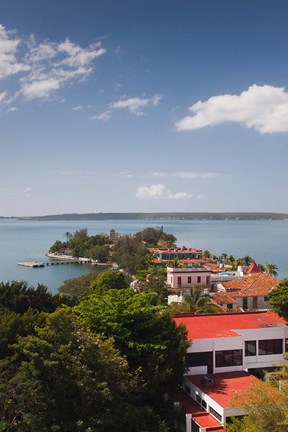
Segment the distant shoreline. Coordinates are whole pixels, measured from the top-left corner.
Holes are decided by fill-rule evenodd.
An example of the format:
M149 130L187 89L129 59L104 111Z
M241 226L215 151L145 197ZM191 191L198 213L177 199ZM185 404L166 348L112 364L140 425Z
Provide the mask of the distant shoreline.
M214 212L216 213L208 212L162 212L160 213L92 213L80 214L76 213L66 214L61 214L41 216L17 217L15 218L19 220L44 221L54 221L61 220L65 221L90 220L161 220L165 221L174 220L229 220L233 221L246 220L288 220L288 214L284 213L259 212ZM2 219L11 219L11 217L2 217Z

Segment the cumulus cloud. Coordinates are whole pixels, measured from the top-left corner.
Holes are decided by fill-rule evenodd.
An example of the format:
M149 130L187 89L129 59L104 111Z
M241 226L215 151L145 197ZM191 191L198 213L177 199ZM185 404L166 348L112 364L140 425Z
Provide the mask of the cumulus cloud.
M103 112L98 115L90 116L89 119L91 120L108 121L111 117L111 111L106 111L104 112Z
M16 55L19 46L21 42L21 40L15 36L15 32L6 30L4 26L0 24L0 79L6 78L6 77L17 74L17 73L30 70L30 66L18 60Z
M176 128L178 131L189 130L193 130L226 122L236 122L241 124L248 128L253 128L261 133L288 132L288 94L283 87L276 87L269 85L265 85L261 86L254 84L244 91L239 95L228 94L211 97L206 102L198 101L188 109L192 114L185 117L176 123Z
M115 109L128 109L130 113L132 113L136 115L143 115L144 113L142 109L143 108L150 106L154 106L158 105L162 98L162 96L158 95L154 95L151 99L146 98L134 97L135 98L121 99L111 104L110 108Z
M165 185L161 184L156 184L149 187L147 186L140 186L137 191L135 196L139 199L164 199L168 200L179 199L188 199L192 198L193 195L190 194L185 192L178 192L173 194L167 189Z
M54 93L62 88L67 82L84 80L93 72L95 59L103 55L106 51L99 42L91 44L85 47L81 47L68 39L59 43L50 40L38 41L35 35L25 36L19 37L16 31L7 30L4 26L0 24L0 80L13 75L19 74L18 82L19 87L15 94L9 98L12 101L21 96L28 100L35 99L47 99Z

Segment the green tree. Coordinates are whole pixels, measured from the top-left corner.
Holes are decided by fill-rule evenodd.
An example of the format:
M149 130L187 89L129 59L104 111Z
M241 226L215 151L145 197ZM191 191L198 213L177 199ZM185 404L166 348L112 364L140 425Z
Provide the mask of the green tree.
M189 293L185 293L183 297L183 303L177 303L172 306L174 311L184 312L203 313L215 313L219 312L219 307L212 302L210 296L206 294L203 294L203 287L192 287Z
M30 308L36 309L40 311L52 312L56 310L56 308L62 304L68 304L72 305L73 301L67 296L62 296L58 294L54 295L48 292L47 286L40 284L35 288L30 286L24 281L11 281L13 282L0 283L0 303L2 310L7 310L19 313L24 313Z
M64 281L63 285L62 285L58 288L58 292L65 295L70 296L73 298L78 299L85 293L89 291L91 283L98 277L99 273L99 271L93 271L89 273L76 278L72 278Z
M148 268L148 264L147 259L148 250L142 240L138 237L134 238L127 235L121 237L115 244L113 250L113 257L114 261L122 267L126 271L131 275L135 275L138 271L143 269Z
M271 309L279 315L287 319L288 319L288 280L286 277L283 281L268 294L269 302Z
M128 288L128 283L123 273L124 272L113 270L109 270L99 273L98 275L92 282L90 286L91 291L100 294L106 293L105 292L110 289L123 289Z
M97 260L100 262L104 262L104 263L108 261L110 256L110 250L109 246L105 245L94 245L96 246L92 246L88 253L88 257L94 259L92 260Z
M278 267L276 264L272 263L269 263L265 265L265 273L269 275L270 276L277 277L278 275L278 271L277 273Z
M174 267L179 268L183 267L183 264L179 258L175 258L173 259L167 263L167 267Z
M207 259L211 258L212 255L211 255L210 251L206 249L205 251L204 249L203 256L205 258L209 258Z
M133 293L130 289L125 290L109 290L102 295L92 294L81 302L76 308L83 322L87 324L92 330L105 336L114 338L116 347L120 350L121 354L127 358L131 371L139 371L142 384L142 393L157 399L182 379L184 368L184 356L187 348L186 333L184 327L177 327L174 321L168 313L164 311L162 307L155 305L157 298L157 294L152 292L144 293Z
M60 309L47 317L45 325L37 329L35 334L20 338L13 348L14 352L12 356L0 361L0 423L2 431L17 432L35 432L40 430L44 432L58 431L65 432L82 432L90 430L102 432L110 430L123 431L129 423L129 394L133 389L134 383L128 371L128 365L115 349L111 340L102 341L98 336L86 330L78 322L75 315L68 310Z

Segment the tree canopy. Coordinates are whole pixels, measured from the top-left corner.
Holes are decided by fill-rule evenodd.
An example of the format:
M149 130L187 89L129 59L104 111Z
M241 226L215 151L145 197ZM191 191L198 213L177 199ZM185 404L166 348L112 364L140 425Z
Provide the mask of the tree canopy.
M41 430L45 432L56 431L66 432L77 431L93 431L124 430L129 421L129 395L133 390L134 382L129 373L127 363L114 348L113 343L108 337L105 342L79 324L76 316L68 309L61 309L47 316L44 325L36 329L34 334L19 338L13 346L13 354L0 361L0 375L1 379L0 394L0 426L2 431L32 432Z
M269 302L271 309L279 315L287 319L288 319L288 279L286 278L276 287L270 292L268 296L269 298Z
M152 292L144 293L134 293L129 290L109 290L101 296L93 293L83 300L76 308L82 322L88 325L93 331L101 334L108 338L113 337L116 346L127 359L130 369L139 372L143 390L148 394L159 396L181 380L184 369L184 357L187 346L185 329L177 326L168 313L160 306L156 306L157 294Z

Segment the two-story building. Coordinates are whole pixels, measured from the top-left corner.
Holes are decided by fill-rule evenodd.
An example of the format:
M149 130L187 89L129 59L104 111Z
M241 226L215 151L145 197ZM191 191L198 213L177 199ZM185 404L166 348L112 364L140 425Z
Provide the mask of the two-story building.
M199 432L224 430L225 425L232 416L240 416L245 414L243 409L235 407L232 402L234 393L247 389L251 385L258 382L257 378L248 372L262 371L279 366L284 360L284 354L286 350L286 341L288 337L288 324L286 320L267 310L266 312L233 313L206 315L181 314L175 315L176 325L185 324L191 344L187 351L186 358L187 371L183 379L183 388L187 395L184 403L180 402L186 410L186 432ZM198 406L198 411L195 407L195 401ZM208 427L211 422L214 426Z
M226 292L229 296L237 302L237 307L245 311L250 310L262 310L269 309L268 294L282 281L264 273L256 273L231 281L218 283L217 287L218 291Z
M197 286L201 286L205 288L211 288L211 269L201 266L198 267L167 267L167 281L166 279L167 288L176 292L180 294L187 292L193 287Z

